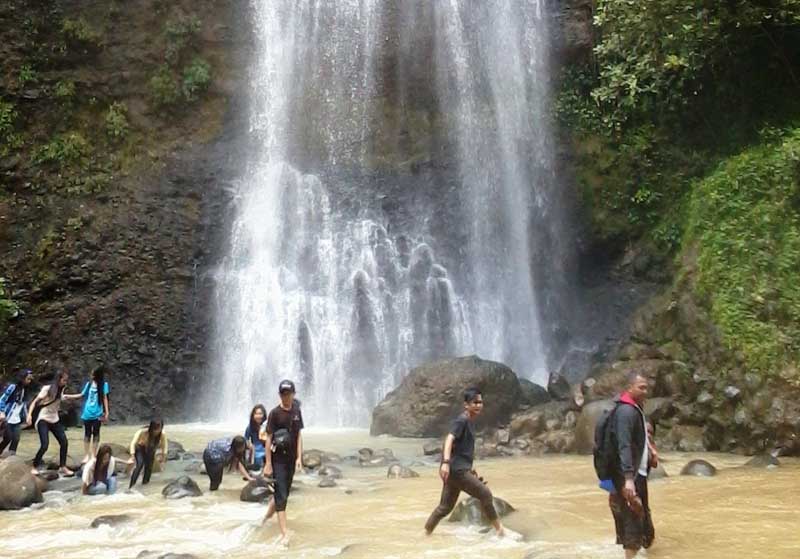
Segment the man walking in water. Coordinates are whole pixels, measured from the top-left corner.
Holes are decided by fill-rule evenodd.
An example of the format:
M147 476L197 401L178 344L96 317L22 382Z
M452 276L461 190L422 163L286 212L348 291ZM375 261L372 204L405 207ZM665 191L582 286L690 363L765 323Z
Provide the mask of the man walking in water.
M286 507L295 471L302 468L302 454L303 450L301 433L303 422L299 404L294 400L295 386L291 380L283 380L279 385L280 404L270 411L265 427L264 440L266 449L263 473L267 477L275 477L274 494L267 511L265 522L277 512L282 545L288 545L286 514Z
M617 543L623 546L626 559L634 558L642 547L650 548L655 536L649 507L647 477L654 457L648 437L647 424L643 408L648 392L648 380L643 375L633 372L627 376L627 387L619 397L613 417L609 418L615 455L612 478L614 489L610 497L609 502L615 524Z
M432 513L425 525L426 534L430 535L441 520L453 510L462 491L479 500L484 514L494 527L498 536L504 536L504 530L493 504L493 497L490 490L473 469L475 434L474 421L483 409L482 393L476 388L468 388L464 393L464 410L452 423L444 444L443 455L439 473L443 483L440 503Z

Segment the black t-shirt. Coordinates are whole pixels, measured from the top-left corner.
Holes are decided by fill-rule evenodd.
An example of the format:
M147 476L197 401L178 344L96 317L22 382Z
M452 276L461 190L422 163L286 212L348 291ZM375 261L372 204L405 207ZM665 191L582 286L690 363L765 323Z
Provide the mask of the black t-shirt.
M455 438L453 445L450 461L450 468L452 472L461 471L467 471L472 470L474 457L475 435L475 430L474 423L467 418L466 414L462 413L453 421L450 428L450 432Z
M291 438L288 452L284 453L279 451L272 452L272 459L295 461L296 457L297 442L300 432L304 426L301 411L297 403L293 403L292 408L288 411L284 409L279 405L270 411L267 423L266 430L269 435L273 435L277 431L281 429L285 429L289 431Z

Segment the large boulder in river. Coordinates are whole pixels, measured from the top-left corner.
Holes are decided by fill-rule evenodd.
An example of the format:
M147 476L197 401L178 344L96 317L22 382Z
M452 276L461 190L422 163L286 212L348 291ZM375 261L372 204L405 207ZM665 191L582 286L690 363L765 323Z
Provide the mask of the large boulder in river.
M30 472L31 467L22 460L14 455L0 461L0 510L16 510L25 508L35 503L39 503L43 501L41 490L35 478Z
M418 473L410 468L399 464L393 464L388 468L387 475L387 479L404 479L420 477Z
M167 499L178 499L186 497L193 497L202 496L202 492L197 483L187 476L182 476L177 479L170 482L162 489L162 495Z
M448 519L449 522L459 522L476 525L490 525L490 520L484 516L479 500L472 497L460 501L451 514ZM506 501L497 497L493 497L494 508L501 519L516 510Z
M135 518L129 514L113 514L111 515L102 515L94 519L90 524L90 528L97 528L101 526L106 526L113 527L132 522Z
M693 460L686 464L681 471L681 475L701 477L711 477L716 475L717 469L710 463L705 460L699 459L697 460Z
M370 432L373 436L386 434L403 437L439 437L446 433L451 420L463 409L463 391L469 387L478 387L482 392L485 403L483 412L476 423L478 429L507 423L521 399L521 390L518 378L510 368L500 363L483 360L476 356L469 356L426 364L412 370L395 390L389 393L383 401L374 409Z
M254 480L247 483L242 489L240 493L240 500L244 502L248 502L263 503L269 500L274 491L273 485L263 478L259 477Z
M594 439L595 429L598 422L603 415L611 411L615 405L614 401L607 399L592 402L584 406L578 419L575 431L575 451L579 454L592 454L594 446Z

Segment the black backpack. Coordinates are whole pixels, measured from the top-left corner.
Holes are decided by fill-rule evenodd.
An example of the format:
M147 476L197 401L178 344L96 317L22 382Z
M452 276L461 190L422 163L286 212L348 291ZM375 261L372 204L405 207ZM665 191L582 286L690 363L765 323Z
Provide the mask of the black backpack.
M616 446L613 425L613 418L617 410L621 404L617 402L611 410L606 410L596 424L594 436L594 448L593 453L595 473L600 481L611 479L617 460Z

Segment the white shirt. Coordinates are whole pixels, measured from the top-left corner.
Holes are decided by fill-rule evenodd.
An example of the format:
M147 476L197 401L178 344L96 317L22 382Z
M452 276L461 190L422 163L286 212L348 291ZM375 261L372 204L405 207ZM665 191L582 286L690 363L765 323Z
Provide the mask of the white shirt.
M96 458L92 458L84 467L82 476L82 480L84 484L91 486L94 480L94 475L97 462ZM107 478L111 477L115 471L115 461L114 457L110 457L107 472ZM104 482L107 480L100 480Z
M57 423L59 420L60 397L46 406L41 408L37 419L37 423L40 421L45 421L52 424ZM39 395L40 401L47 402L51 399L48 393L51 385L46 385L41 390Z
M648 474L649 456L649 437L647 427L647 421L642 410L642 417L645 436L645 443L641 461L639 466L638 473L646 478Z

